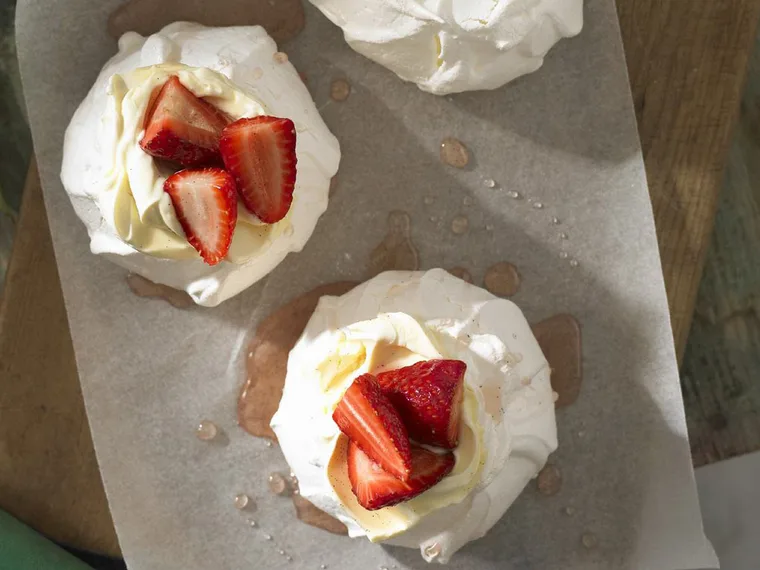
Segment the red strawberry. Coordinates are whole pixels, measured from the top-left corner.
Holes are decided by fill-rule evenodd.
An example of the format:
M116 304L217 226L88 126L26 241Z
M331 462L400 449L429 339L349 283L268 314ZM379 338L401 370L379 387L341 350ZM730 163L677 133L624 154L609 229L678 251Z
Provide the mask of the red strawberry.
M223 129L229 123L229 119L211 104L197 97L182 84L177 77L173 76L163 86L151 102L146 113L146 131L139 144L145 152L155 157L178 162L185 166L198 166L206 164L220 164L219 139Z
M230 246L237 219L237 200L234 181L229 173L220 168L209 167L201 169L189 169L178 172L168 178L164 184L164 189L170 196L178 219L190 244L197 250L208 265L216 265L226 256Z
M450 452L440 455L416 445L411 445L412 466L411 477L405 482L398 479L384 470L374 462L353 442L349 442L347 454L348 474L352 489L360 505L369 510L375 510L409 500L435 485L451 472L455 464L455 456Z
M247 209L265 223L273 224L284 218L291 206L296 178L296 134L293 122L289 119L266 116L241 119L227 126L223 131L220 142L220 149L225 166L235 178L240 196Z
M335 410L332 417L340 429L367 454L387 471L400 479L409 478L412 464L409 440L406 429L397 412L383 394L375 378L368 373L356 378L345 393Z
M377 380L384 392L401 416L411 438L421 443L452 449L458 445L460 419L464 388L465 363L457 360L429 360L399 369L384 372L377 375Z

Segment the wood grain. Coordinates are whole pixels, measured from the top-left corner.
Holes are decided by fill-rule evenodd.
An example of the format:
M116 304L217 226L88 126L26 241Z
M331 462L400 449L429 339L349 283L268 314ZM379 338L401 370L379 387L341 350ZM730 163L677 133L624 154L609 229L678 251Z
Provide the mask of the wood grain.
M694 320L684 361L682 379L694 465L702 465L760 449L760 43L753 52L747 86L742 103L741 120L731 149L714 232L698 297Z
M748 59L754 41L760 9L759 0L618 0L617 4L640 135L652 201L677 353L680 361L686 345L701 275L713 225L726 157L740 101Z
M725 157L741 92L746 62L760 11L760 0L617 0L661 250L661 254L679 355L683 352L712 225ZM0 505L42 532L76 547L117 555L118 545L110 518L83 409L71 343L36 172L32 170L22 209L19 232L0 311Z
M115 555L120 552L96 461L79 385L75 360L36 167L32 164L24 192L17 235L0 309L0 507L54 540L84 549Z

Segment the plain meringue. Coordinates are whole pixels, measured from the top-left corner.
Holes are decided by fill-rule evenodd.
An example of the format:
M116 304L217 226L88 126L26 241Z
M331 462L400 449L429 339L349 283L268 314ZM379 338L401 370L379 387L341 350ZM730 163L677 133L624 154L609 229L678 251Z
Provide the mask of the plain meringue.
M311 0L332 22L342 28L346 40L353 49L396 73L400 78L417 84L422 90L437 94L497 88L520 76L538 70L550 48L562 38L575 36L581 31L583 20L583 0L452 0L445 2L436 0Z

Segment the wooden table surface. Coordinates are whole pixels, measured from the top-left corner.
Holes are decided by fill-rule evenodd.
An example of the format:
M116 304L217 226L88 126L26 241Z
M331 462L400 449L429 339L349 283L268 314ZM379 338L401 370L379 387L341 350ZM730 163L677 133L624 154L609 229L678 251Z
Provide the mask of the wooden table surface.
M760 9L760 0L617 0L617 4L657 228L676 345L680 360L684 351L713 224L727 154L740 101L748 59L754 40ZM115 555L120 552L99 474L82 401L62 296L36 170L32 167L24 195L15 247L0 308L0 507L56 540L84 549Z

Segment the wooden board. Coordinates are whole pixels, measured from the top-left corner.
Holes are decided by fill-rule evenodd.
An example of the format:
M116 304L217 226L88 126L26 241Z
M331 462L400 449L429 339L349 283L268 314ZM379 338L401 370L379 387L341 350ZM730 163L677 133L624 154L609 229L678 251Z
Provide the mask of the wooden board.
M723 164L742 87L746 62L760 11L760 0L617 0L660 244L677 346L681 355L684 347L713 220ZM84 549L116 554L118 547L99 476L84 413L66 319L37 177L31 172L19 222L19 232L0 313L0 506L52 537Z
M760 449L760 43L753 52L747 86L742 103L741 118L731 150L713 236L698 297L694 320L684 361L682 377L692 451L695 465L710 463Z
M711 234L727 154L742 92L747 63L754 41L760 9L759 0L617 0L618 8L630 79L654 212L677 352L680 362L686 345L705 257Z
M0 310L0 507L54 540L97 552L118 555L119 549L101 481L79 386L75 359L36 168L33 164L25 187L14 251L9 268Z

